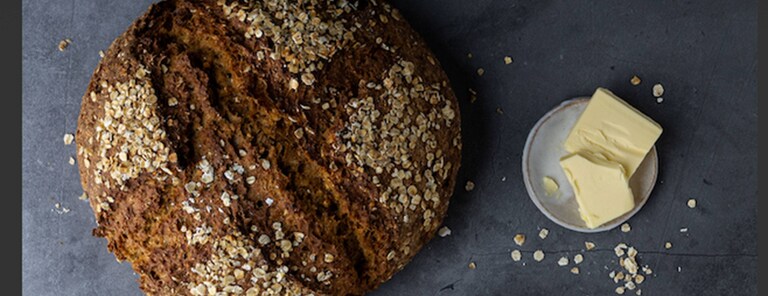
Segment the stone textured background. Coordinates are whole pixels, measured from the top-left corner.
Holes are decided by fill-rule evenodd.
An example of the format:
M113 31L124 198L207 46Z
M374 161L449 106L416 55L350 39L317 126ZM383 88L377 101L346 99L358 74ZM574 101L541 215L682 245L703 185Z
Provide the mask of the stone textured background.
M757 22L756 1L526 1L399 0L394 3L429 43L444 66L461 101L465 152L458 187L445 222L454 234L430 242L407 267L371 295L611 295L615 286L606 274L617 266L612 247L626 241L640 250L640 263L652 266L654 274L641 285L644 295L756 295L757 133ZM128 262L119 264L106 249L106 241L90 236L95 221L86 202L77 199L81 192L77 170L66 161L75 154L75 145L63 146L62 135L75 132L80 100L102 51L153 1L44 0L23 2L23 290L25 295L141 295ZM563 229L546 219L528 198L521 177L521 153L528 131L541 116L564 99L591 94L597 86L607 87L659 122L666 129L657 144L660 155L659 181L646 207L630 220L632 231L624 234L617 229L599 234L582 234ZM585 253L579 276L556 264L558 257L581 253L585 239L597 243L598 249ZM515 233L528 235L521 263L510 259ZM658 81L666 88L663 104L656 104L651 88ZM540 264L532 261L532 251L542 248L547 256ZM74 43L64 52L57 51L58 41L70 37ZM467 193L462 189L467 179L476 182L476 190ZM469 104L468 87L478 91L478 101ZM536 235L541 227L550 229L549 237L542 241ZM698 207L690 210L685 204L690 197L698 199ZM633 74L644 80L638 87L628 83ZM671 251L662 248L666 240L675 244ZM503 57L512 56L515 63L505 66ZM478 67L486 69L482 78L475 75ZM55 203L71 211L58 213ZM477 264L475 271L467 268L469 261Z

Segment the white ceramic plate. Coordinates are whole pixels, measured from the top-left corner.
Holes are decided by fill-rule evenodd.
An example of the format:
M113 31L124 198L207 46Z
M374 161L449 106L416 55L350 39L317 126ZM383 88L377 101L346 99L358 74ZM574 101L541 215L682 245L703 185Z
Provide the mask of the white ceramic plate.
M623 223L639 211L647 201L656 182L658 167L657 151L655 145L651 150L636 171L630 180L630 184L635 198L635 207L627 213L594 229L587 228L578 211L578 205L575 199L573 191L559 163L560 158L567 154L564 148L563 143L577 120L586 108L589 98L585 97L565 101L547 113L538 121L529 134L524 148L522 166L525 185L530 198L542 213L552 221L570 230L589 233L607 231ZM551 178L559 184L559 193L552 197L546 194L542 181L545 176Z

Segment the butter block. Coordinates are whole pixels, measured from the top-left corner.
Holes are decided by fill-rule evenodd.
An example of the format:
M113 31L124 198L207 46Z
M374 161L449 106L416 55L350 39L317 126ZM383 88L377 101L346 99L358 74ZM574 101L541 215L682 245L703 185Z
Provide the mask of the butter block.
M579 213L589 228L595 228L630 211L635 206L633 194L630 188L624 167L617 162L609 160L598 154L592 154L588 152L579 152L564 157L560 160L560 164L564 171L566 176L574 191L576 200L579 206Z
M615 161L623 166L627 179L631 177L663 131L660 125L621 99L605 88L598 88L593 95L587 107L576 123L566 139L564 146L569 153L576 153L580 151L588 151L593 154L598 154L607 159Z

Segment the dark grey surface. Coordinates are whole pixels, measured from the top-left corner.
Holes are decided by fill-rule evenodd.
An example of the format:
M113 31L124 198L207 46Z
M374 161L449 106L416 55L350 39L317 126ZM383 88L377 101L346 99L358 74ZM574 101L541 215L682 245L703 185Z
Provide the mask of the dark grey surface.
M465 152L458 188L469 178L477 184L475 191L456 190L445 224L454 231L450 237L433 239L408 266L372 295L611 295L615 287L605 267L616 268L612 247L623 241L639 248L641 263L651 265L655 274L641 285L644 295L756 295L757 249L757 172L756 1L521 1L399 0L395 4L427 40L446 69L461 103ZM75 132L80 100L99 57L98 51L106 48L152 1L72 1L23 1L23 290L25 295L141 295L128 263L119 264L107 250L105 240L90 236L95 223L88 204L76 198L82 193L76 168L66 163L76 146L63 146L62 135ZM607 87L658 121L666 130L657 144L660 155L660 179L646 207L630 220L632 231L583 234L562 229L539 213L526 194L521 178L521 152L527 133L540 116L564 99L591 94L598 85ZM586 252L579 276L556 264L558 257L579 253L586 239L598 243L596 251ZM514 233L527 233L523 262L510 260ZM650 93L654 82L661 82L666 90L663 104L657 104ZM534 249L543 249L547 255L539 264L530 259ZM73 44L63 53L56 46L62 38L72 38ZM478 100L471 105L466 98L469 86L478 91ZM640 86L631 86L628 81L634 73L644 79ZM542 226L552 231L544 242L536 235ZM689 197L698 199L698 207L690 210L684 205ZM60 214L55 211L56 202L72 211ZM512 66L503 63L505 54L515 58ZM675 244L670 251L662 247L666 240ZM486 70L481 78L474 73L479 66ZM478 269L467 269L468 262L475 261ZM681 226L690 228L689 233L679 233Z

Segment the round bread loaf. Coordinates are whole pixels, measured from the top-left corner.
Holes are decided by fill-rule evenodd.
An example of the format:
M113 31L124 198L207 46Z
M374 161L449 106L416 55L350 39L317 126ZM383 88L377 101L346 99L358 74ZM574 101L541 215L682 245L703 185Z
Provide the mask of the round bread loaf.
M459 168L461 143L458 104L446 77L430 50L397 11L382 1L263 0L249 2L172 0L155 4L109 47L94 73L83 100L76 138L81 181L99 224L93 235L104 237L118 260L129 261L140 278L140 287L149 295L360 295L377 287L399 270L433 237L445 214Z

